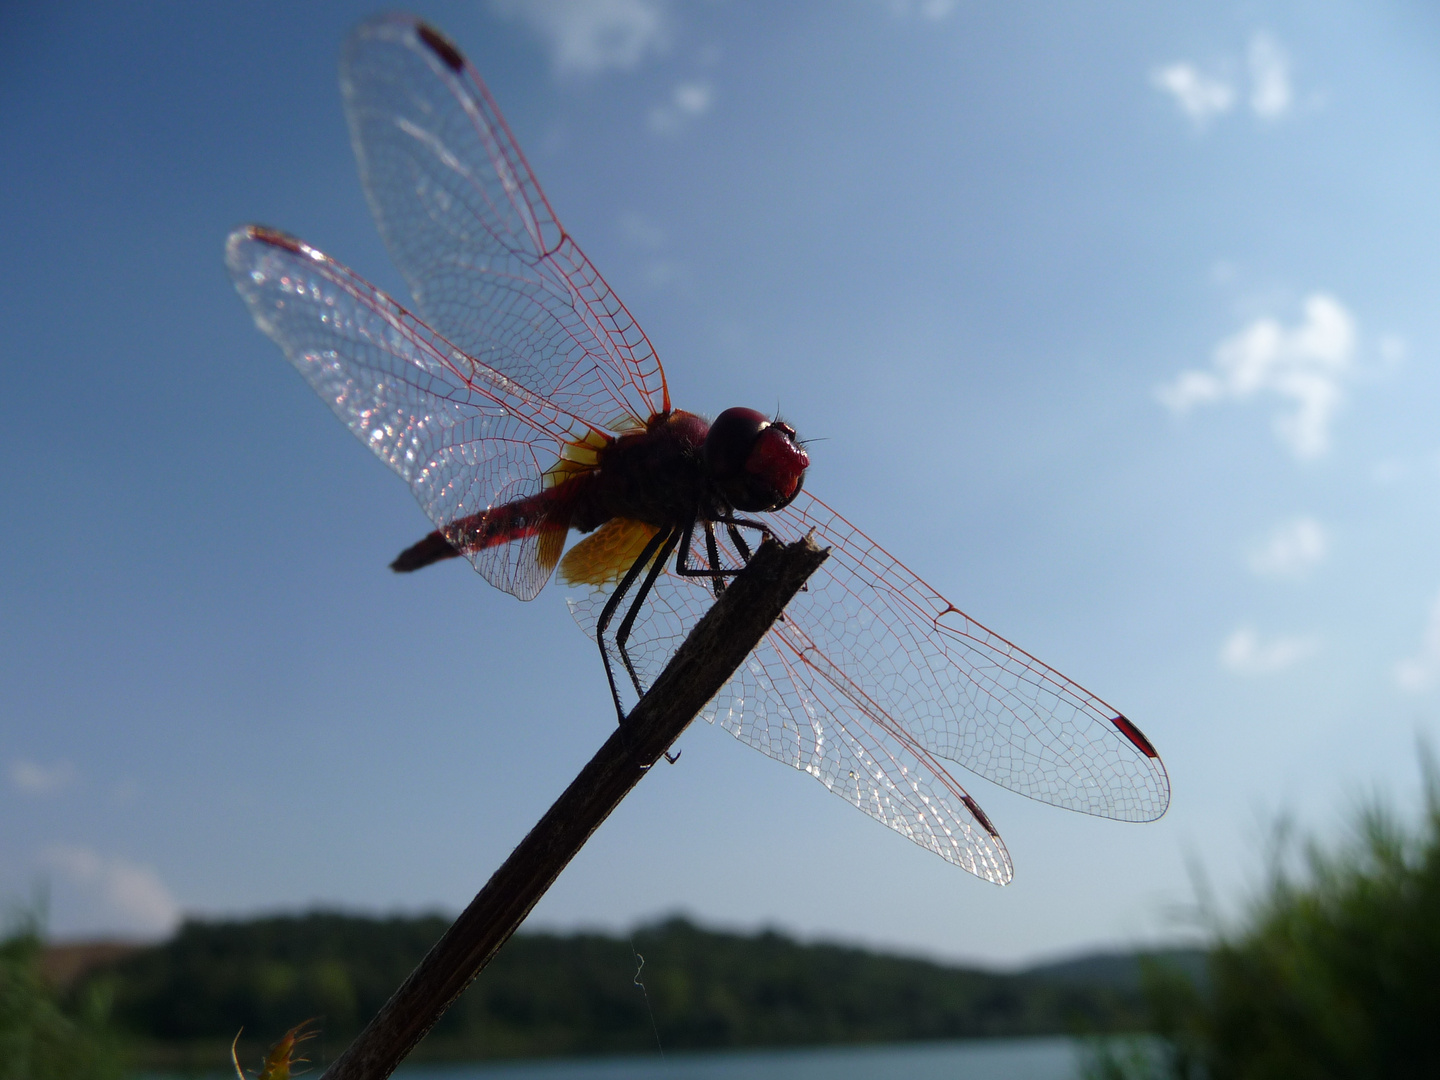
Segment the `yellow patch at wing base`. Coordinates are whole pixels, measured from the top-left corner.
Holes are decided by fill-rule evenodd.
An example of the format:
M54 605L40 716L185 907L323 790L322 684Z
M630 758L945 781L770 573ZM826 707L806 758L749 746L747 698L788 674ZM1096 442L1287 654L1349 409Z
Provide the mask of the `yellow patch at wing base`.
M624 518L613 518L572 548L561 562L559 572L561 579L569 585L586 584L599 587L618 583L641 555L645 546L659 530L654 526Z
M563 526L558 528L550 527L542 527L538 537L537 560L542 581L547 579L552 570L560 559L568 529Z

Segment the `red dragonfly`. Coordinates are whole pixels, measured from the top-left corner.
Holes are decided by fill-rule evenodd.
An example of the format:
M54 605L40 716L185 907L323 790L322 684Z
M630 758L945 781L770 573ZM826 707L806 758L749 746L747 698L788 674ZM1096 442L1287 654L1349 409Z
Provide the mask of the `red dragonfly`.
M346 425L408 484L437 529L391 564L401 572L461 554L492 584L523 600L534 598L554 572L583 592L570 609L597 642L616 702L643 691L764 534L790 541L811 533L831 556L703 714L747 744L816 778L830 790L927 849L987 880L1003 884L1014 876L1010 856L990 820L946 768L947 761L1039 801L1118 820L1153 821L1169 806L1169 780L1153 745L1122 713L969 617L802 486L809 456L789 425L748 409L727 409L712 422L672 407L664 372L646 335L559 222L480 76L444 35L412 17L391 15L361 24L344 46L341 83L360 174L381 234L412 291L419 317L310 245L273 229L250 225L228 238L227 265L256 322ZM564 552L570 529L589 535Z

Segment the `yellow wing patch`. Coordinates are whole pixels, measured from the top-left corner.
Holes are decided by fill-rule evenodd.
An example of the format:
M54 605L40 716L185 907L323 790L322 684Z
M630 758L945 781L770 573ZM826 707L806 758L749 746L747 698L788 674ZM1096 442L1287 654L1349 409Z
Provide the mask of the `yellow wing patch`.
M568 531L566 527L552 528L542 528L539 533L536 557L541 581L547 579L560 558Z
M616 440L612 437L591 428L584 438L564 445L557 460L542 476L542 484L545 489L556 487L583 473L593 471L598 465L601 453Z
M571 585L589 584L596 587L617 584L640 556L645 546L659 530L654 526L628 519L613 518L572 548L561 561L559 573L562 580Z

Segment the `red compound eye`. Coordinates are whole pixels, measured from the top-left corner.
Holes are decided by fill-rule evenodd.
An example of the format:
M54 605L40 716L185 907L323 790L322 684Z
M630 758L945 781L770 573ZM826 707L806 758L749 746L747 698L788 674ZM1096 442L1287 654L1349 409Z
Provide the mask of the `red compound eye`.
M722 493L734 509L745 512L756 512L776 509L788 503L800 489L809 458L796 442L794 429L783 423L773 423L755 409L731 408L720 414L712 424L706 438L704 450L711 473Z
M809 463L808 455L795 441L795 432L788 425L777 423L769 426L759 433L745 464L745 472L766 482L783 500L782 505L789 502L798 491Z

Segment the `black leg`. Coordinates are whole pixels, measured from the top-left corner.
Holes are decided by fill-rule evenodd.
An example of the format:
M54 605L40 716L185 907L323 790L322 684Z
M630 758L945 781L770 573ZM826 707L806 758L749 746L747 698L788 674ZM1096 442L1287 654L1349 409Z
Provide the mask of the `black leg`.
M740 553L747 565L752 553L747 543L744 539L737 526L731 523L726 523L727 532L732 542Z
M743 561L748 564L751 554L751 550L739 531L739 526L753 528L761 532L764 536L772 537L773 533L762 523L736 518L721 518L720 521L726 525L730 538L742 555ZM808 581L801 586L801 591L808 591ZM785 617L782 612L779 620L783 622Z
M707 547L711 555L711 568L692 567L688 561L695 522L688 522L683 532L676 563L676 572L681 576L690 577L724 579L738 574L741 568L726 568L718 566L718 552L715 546L713 527L714 522L725 524L745 563L749 561L750 549L738 532L739 527L752 528L767 536L773 535L770 529L762 523L741 518L724 516L703 523L707 536Z
M676 541L676 532L672 530L665 534L667 538L656 556L648 574L630 605L626 615L615 637L615 643L638 696L643 696L645 691L642 686L626 649L626 643L636 618L646 600L665 564Z
M674 529L659 531L650 539L621 582L607 600L596 624L596 639L602 656L602 660L619 718L622 724L626 714L620 700L608 651L605 644L604 634L621 601L648 562L667 539L673 539Z
M720 568L720 561L717 544L712 523L706 520L704 527L706 537L707 553L710 569L715 570ZM725 585L724 579L717 575L713 580L713 587L714 595L718 599L723 592Z
M743 527L753 529L761 533L765 536L770 537L774 535L771 529L764 523L759 521L726 515L722 515L713 519L718 523L733 527Z

